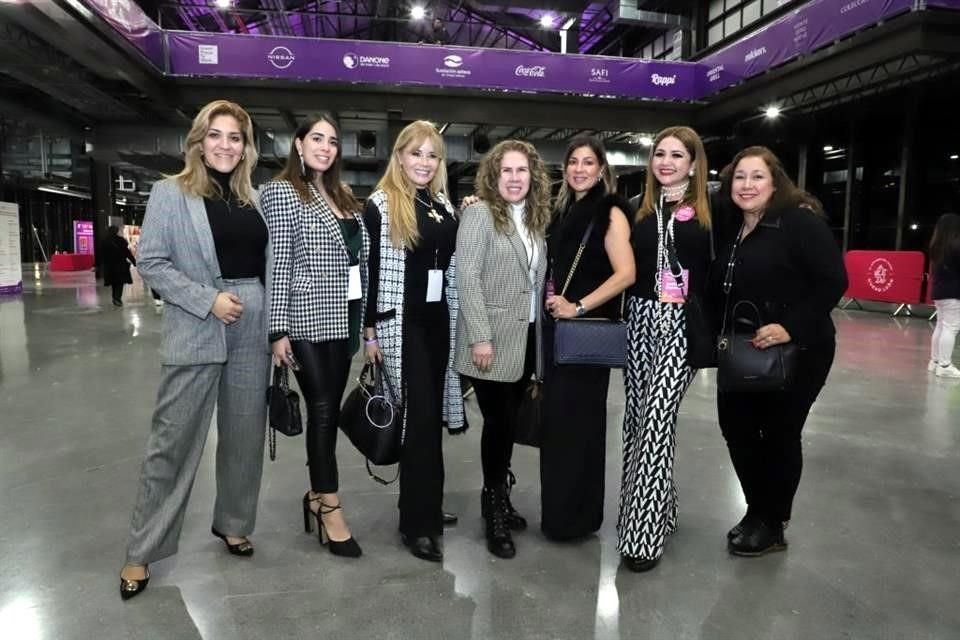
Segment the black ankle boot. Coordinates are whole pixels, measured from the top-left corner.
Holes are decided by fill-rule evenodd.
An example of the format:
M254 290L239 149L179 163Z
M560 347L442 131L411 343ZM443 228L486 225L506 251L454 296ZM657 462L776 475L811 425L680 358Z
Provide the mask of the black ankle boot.
M512 471L508 470L507 477L505 495L505 515L508 528L512 531L522 531L527 529L528 524L525 518L516 511L510 499L510 493L512 488L516 483L516 478ZM481 514L483 518L487 518L486 505L482 502Z
M769 522L760 518L750 518L744 523L741 533L729 542L729 550L731 554L750 557L761 556L771 552L782 551L788 547L784 536L782 523L778 521Z
M484 515L485 533L488 550L496 556L501 558L508 559L515 556L516 551L510 530L506 521L506 488L502 486L492 488L484 487L481 496L481 510Z

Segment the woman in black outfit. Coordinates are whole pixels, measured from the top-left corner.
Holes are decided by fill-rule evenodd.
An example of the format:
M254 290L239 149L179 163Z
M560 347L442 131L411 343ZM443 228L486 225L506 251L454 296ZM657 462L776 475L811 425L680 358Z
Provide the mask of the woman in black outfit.
M588 317L620 318L622 310L621 293L634 282L635 266L630 242L629 203L615 194L616 182L602 143L592 136L578 136L568 145L564 160L564 182L558 195L555 217L547 232L549 269L546 305L551 317L544 320L544 419L541 449L541 492L542 508L541 529L547 537L556 540L577 539L599 530L603 517L606 429L606 411L609 369L601 367L555 364L553 354L555 320ZM593 227L568 287L564 288L585 233L592 221Z
M110 225L107 230L107 236L102 242L100 248L100 259L104 280L104 285L111 287L113 306L122 306L122 296L124 285L133 283L130 271L130 265L136 266L136 261L129 248L127 241L119 235L119 228L114 225Z
M339 128L331 114L320 114L302 123L295 133L285 167L278 179L265 185L261 198L274 246L274 264L270 295L270 333L274 365L293 368L307 406L306 446L311 489L303 496L303 513L306 532L312 532L312 520L317 519L319 540L335 555L358 558L362 552L346 524L339 497L336 445L341 399L347 381L351 360L359 347L363 284L367 278L366 267L369 236L359 219L360 205L340 178L341 165Z
M459 377L451 364L458 306L454 256L458 223L447 196L443 140L431 122L416 121L404 128L398 136L385 174L365 206L364 222L371 235L370 278L364 326L365 351L368 361L380 361L404 408L404 432L400 464L399 527L403 542L414 556L431 561L442 561L442 551L439 540L443 528L442 495L444 478L441 439L444 422L452 433L463 430L463 409Z
M787 548L783 531L790 516L802 469L801 432L810 409L827 378L835 353L835 328L829 314L847 288L847 278L841 253L815 198L793 185L776 156L766 147L748 147L734 157L732 175L724 189L741 215L733 214L716 227L719 246L717 268L711 272L711 287L717 309L726 309L727 316L737 301L746 300L756 305L762 315L752 344L760 350L792 341L799 349L796 369L785 390L759 393L717 392L719 422L747 502L747 514L728 534L730 553L751 557ZM726 295L724 280L731 284Z

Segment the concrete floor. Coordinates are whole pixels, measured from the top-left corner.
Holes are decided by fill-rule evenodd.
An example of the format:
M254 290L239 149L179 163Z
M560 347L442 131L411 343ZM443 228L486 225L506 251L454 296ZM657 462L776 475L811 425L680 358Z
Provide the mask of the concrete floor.
M605 523L599 535L578 544L552 544L538 534L538 451L518 446L513 462L519 480L513 501L534 526L517 537L517 558L496 560L484 548L479 515L479 429L446 441L446 506L462 518L446 535L443 566L416 560L401 546L396 530L396 486L382 487L367 479L362 460L344 437L340 439L341 497L365 556L356 562L334 557L303 532L299 508L306 481L302 439L280 441L278 462L266 464L253 559L234 558L209 533L213 494L212 447L208 445L187 516L179 556L153 565L148 591L126 604L116 594L127 529L159 374L158 353L161 319L143 290L128 286L124 308L111 307L108 290L95 284L91 274L50 275L28 267L23 296L0 300L0 638L14 640L67 638L218 639L624 639L944 639L960 637L960 471L960 381L936 379L925 372L931 326L923 320L892 319L881 313L836 312L841 344L836 365L805 430L806 467L784 553L757 559L734 558L725 551L725 531L742 515L743 501L715 420L713 374L700 374L685 401L680 418L676 472L681 498L680 525L658 569L639 576L618 567L615 532L623 396L618 375L610 387L608 486ZM480 425L474 401L468 402L471 421Z

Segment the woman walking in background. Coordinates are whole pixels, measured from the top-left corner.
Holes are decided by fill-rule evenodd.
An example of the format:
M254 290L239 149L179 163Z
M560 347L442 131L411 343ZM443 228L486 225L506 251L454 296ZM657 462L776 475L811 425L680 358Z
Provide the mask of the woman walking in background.
M948 213L941 216L937 221L931 241L929 254L931 266L933 291L932 295L937 311L936 326L932 337L931 356L927 369L938 377L953 378L960 378L960 370L951 362L957 334L960 329L960 215Z
M104 285L111 287L113 306L122 306L122 294L125 285L133 282L130 272L130 265L136 266L136 260L129 248L129 244L119 233L119 228L111 224L107 229L107 235L101 243L99 255L104 279Z

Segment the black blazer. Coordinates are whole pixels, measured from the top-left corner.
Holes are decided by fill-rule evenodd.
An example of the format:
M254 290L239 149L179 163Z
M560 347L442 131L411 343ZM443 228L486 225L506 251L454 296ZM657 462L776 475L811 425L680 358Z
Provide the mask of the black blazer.
M830 339L836 334L830 313L848 287L848 282L841 252L825 220L808 209L798 207L766 213L752 232L746 237L737 250L730 296L730 307L739 300L751 300L761 310L761 324L779 323L788 331L793 341L802 347ZM713 218L718 245L717 260L710 277L710 292L716 309L724 310L723 281L732 248L742 222L741 213L720 213Z

